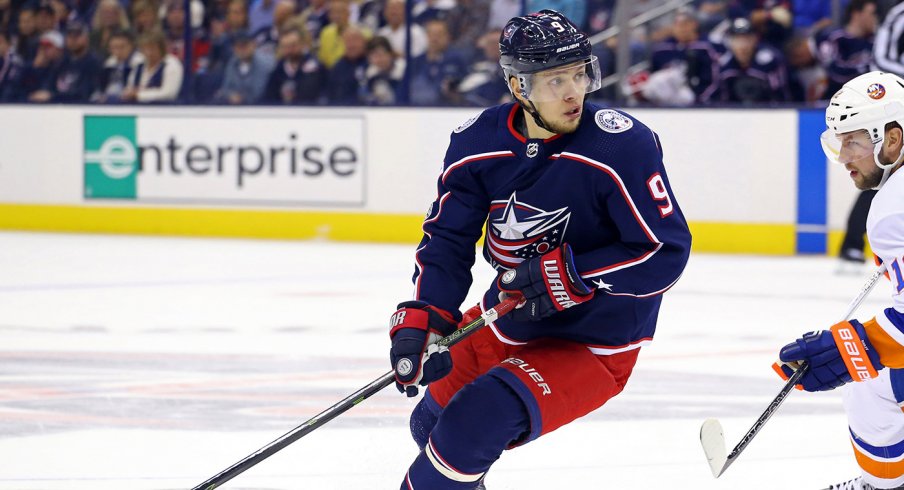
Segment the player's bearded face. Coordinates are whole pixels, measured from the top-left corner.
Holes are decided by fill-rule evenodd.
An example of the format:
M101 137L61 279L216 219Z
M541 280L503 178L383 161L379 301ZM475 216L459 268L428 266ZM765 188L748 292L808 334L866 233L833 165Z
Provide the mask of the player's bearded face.
M857 188L863 190L869 189L879 186L884 171L875 164L875 145L871 140L866 129L847 133L835 134L827 130L821 138L824 151L829 159L844 166Z
M580 121L582 108L587 89L591 82L591 77L587 75L586 63L578 63L540 72L533 75L530 98L539 112L544 122L552 132L561 134L574 132L577 128Z

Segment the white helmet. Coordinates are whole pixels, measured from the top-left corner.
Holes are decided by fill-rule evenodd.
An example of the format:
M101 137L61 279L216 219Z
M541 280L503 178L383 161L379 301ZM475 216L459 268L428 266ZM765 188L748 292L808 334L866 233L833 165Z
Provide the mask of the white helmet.
M864 157L871 151L876 165L884 171L882 178L877 188L882 186L890 175L890 171L904 159L904 147L895 162L883 164L879 159L887 123L896 122L904 128L904 80L896 75L879 71L872 71L848 81L831 99L825 115L827 128L821 138L823 149L830 161L843 164ZM842 158L839 136L846 133L852 133L864 130L866 145L861 145L859 154L856 150Z

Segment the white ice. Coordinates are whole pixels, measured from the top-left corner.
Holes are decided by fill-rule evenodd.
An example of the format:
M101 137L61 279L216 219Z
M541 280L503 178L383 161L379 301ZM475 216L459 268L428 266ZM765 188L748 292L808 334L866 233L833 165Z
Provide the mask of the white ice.
M388 371L387 320L397 301L410 298L413 246L82 235L0 233L0 490L190 489ZM704 418L720 418L730 450L783 385L770 368L779 348L805 331L827 327L837 320L869 274L837 275L833 258L729 256L694 254L682 279L665 297L654 344L645 348L626 390L595 413L502 456L487 477L488 489L818 489L857 476L839 393L811 394L796 391L732 467L718 481L712 477L697 439ZM222 489L396 489L417 450L408 433L407 416L416 403L389 388L225 484ZM870 317L884 305L890 288L884 280L860 308L860 317ZM469 305L474 302L494 273L479 260Z

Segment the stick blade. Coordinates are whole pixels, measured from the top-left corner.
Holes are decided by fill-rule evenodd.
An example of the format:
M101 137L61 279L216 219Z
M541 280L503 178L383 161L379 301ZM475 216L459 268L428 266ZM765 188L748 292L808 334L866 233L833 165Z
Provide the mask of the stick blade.
M700 431L700 441L702 446L712 473L715 478L718 478L724 470L727 462L727 453L724 435L722 427L719 421L715 419L708 419L703 422Z

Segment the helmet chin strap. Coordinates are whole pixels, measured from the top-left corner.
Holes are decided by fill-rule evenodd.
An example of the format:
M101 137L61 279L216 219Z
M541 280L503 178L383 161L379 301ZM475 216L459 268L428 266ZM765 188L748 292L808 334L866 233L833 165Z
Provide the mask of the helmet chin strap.
M517 99L519 104L526 113L530 115L538 126L543 129L552 133L556 133L546 125L535 106L533 102L525 97L525 103L521 99Z
M881 179L877 186L872 189L879 190L885 183L890 176L893 169L897 168L904 160L904 145L902 148L895 162L888 164L881 164L879 160L879 154L874 154L874 161L878 167L884 171ZM878 151L881 152L881 143Z

